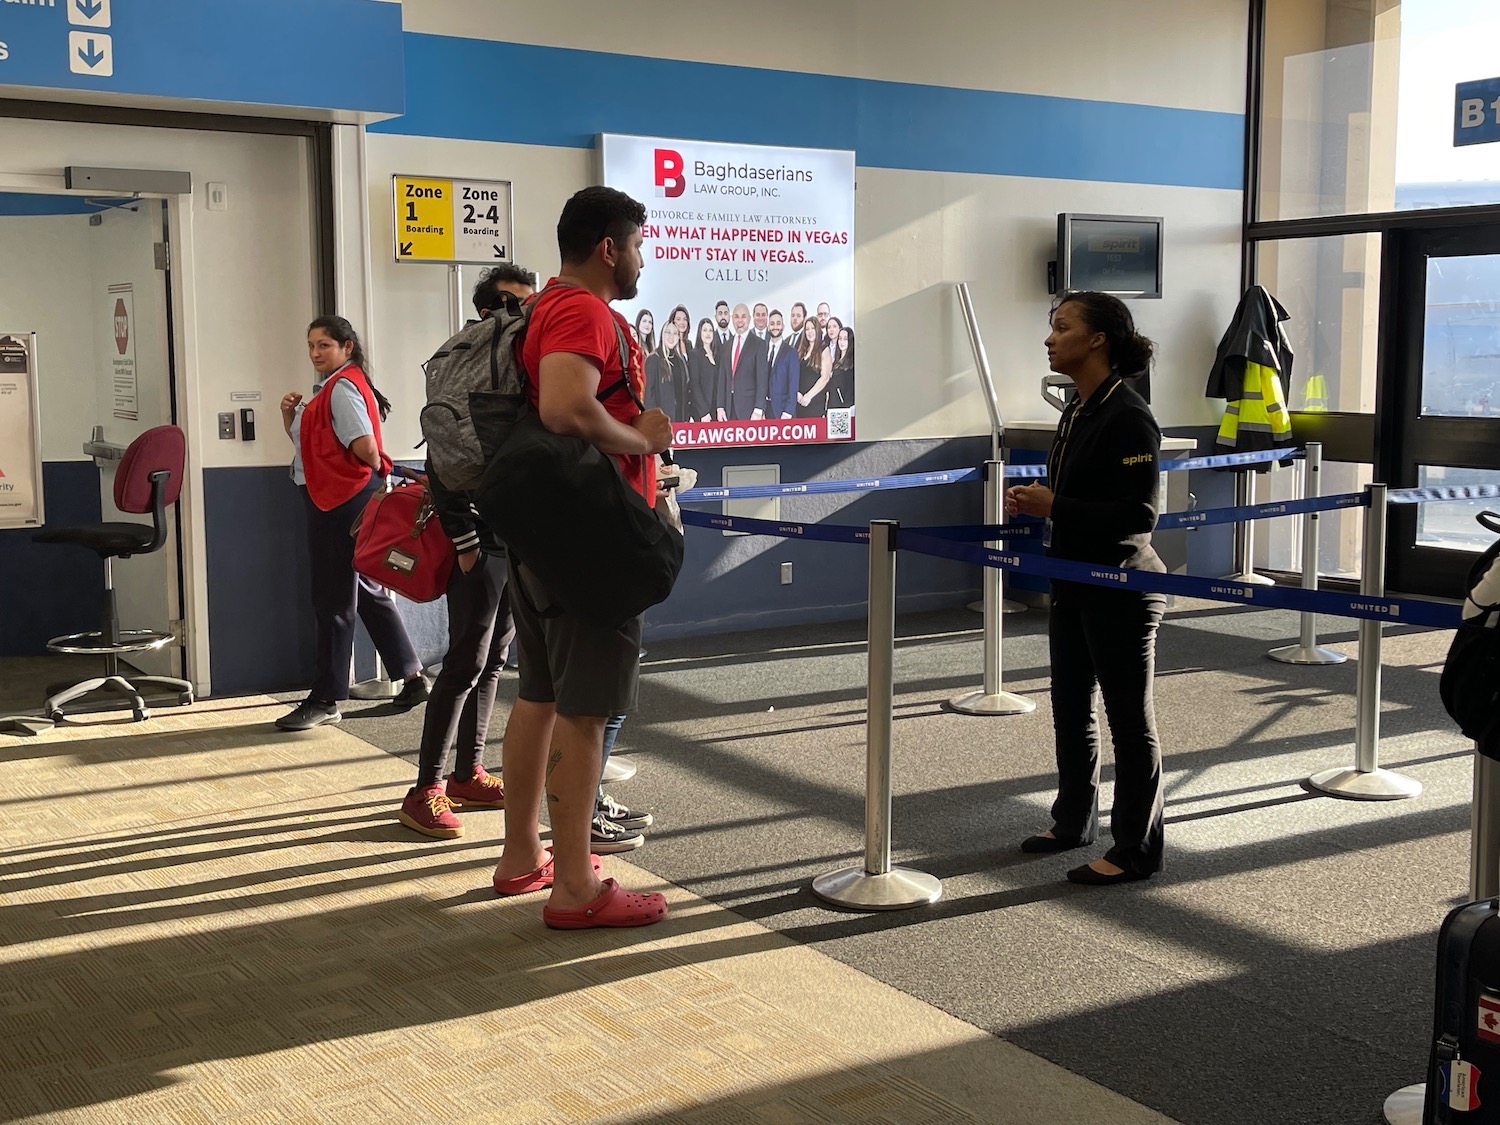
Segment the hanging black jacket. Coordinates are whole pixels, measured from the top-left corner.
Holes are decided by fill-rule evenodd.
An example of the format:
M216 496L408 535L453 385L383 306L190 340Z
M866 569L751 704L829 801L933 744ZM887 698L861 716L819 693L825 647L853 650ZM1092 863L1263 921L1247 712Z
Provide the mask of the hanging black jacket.
M1263 286L1254 285L1245 292L1221 341L1207 381L1206 397L1240 401L1244 396L1244 370L1247 362L1273 369L1280 375L1283 387L1290 387L1293 353L1281 323L1290 319L1287 311Z

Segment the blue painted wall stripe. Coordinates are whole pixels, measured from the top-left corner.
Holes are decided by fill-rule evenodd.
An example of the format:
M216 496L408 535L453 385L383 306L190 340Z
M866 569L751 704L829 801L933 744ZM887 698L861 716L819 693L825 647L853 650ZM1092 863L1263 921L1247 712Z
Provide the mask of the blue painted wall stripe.
M405 34L407 113L371 127L374 132L589 149L600 131L762 144L854 149L860 166L1240 190L1243 185L1243 115L891 82L409 33Z

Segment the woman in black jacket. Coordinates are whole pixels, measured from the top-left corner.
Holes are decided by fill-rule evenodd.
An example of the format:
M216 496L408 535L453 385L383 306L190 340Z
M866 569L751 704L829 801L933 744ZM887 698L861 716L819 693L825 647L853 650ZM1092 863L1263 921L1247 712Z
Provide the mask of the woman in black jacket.
M695 339L687 349L688 371L688 392L686 397L687 419L695 421L710 422L716 409L717 379L715 326L712 320L704 318L699 323Z
M682 348L676 323L669 321L663 325L660 336L660 347L645 357L645 393L643 399L646 409L659 408L675 421L684 419L684 402L688 385L687 354Z
M854 404L855 351L853 330L843 326L838 333L832 363L832 376L829 388L828 404L830 409L851 409Z
M1051 809L1053 828L1022 842L1024 852L1061 852L1093 843L1098 830L1099 731L1094 705L1095 684L1102 693L1115 751L1116 777L1111 825L1113 844L1103 858L1067 872L1071 882L1102 885L1148 878L1162 867L1163 835L1161 753L1155 726L1152 693L1156 633L1166 601L1162 595L1125 588L1053 580L1049 624L1053 714L1060 791ZM1061 417L1047 462L1047 483L1010 487L1006 493L1007 512L1045 517L1048 556L1128 570L1164 571L1149 539L1158 513L1160 432L1147 403L1123 380L1149 368L1155 345L1136 331L1131 314L1117 298L1099 292L1064 293L1054 306L1046 346L1051 370L1071 376L1078 392Z

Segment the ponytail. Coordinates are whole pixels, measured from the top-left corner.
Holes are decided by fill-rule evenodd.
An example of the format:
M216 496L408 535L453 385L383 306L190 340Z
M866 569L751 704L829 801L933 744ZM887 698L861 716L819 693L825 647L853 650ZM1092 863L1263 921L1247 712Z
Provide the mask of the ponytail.
M392 404L375 385L367 358L360 338L348 320L335 314L315 318L309 325L307 331L321 330L339 344L352 343L350 363L361 369L373 394L382 422L387 420Z

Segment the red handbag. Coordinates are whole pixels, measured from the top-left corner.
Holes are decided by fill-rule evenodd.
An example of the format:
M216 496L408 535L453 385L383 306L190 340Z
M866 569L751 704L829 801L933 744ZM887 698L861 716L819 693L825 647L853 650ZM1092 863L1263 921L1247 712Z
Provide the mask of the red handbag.
M367 578L416 602L431 602L444 594L456 557L453 543L440 526L425 475L397 468L408 479L386 492L376 492L350 530L355 540L353 570Z

